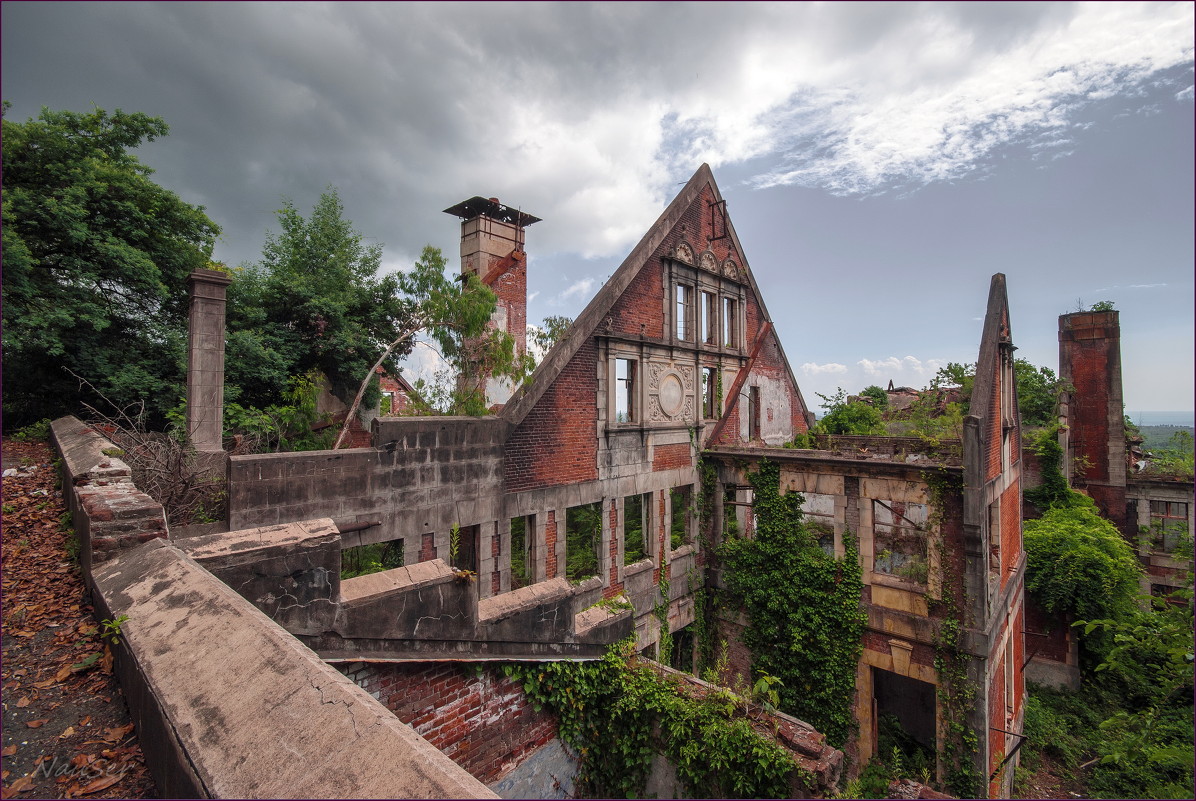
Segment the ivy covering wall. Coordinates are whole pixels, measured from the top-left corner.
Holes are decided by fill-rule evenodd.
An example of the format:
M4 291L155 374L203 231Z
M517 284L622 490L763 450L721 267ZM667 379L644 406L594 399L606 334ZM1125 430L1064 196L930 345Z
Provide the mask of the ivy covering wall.
M791 755L771 738L756 729L745 700L726 690L696 698L636 656L631 638L611 648L602 660L587 662L562 661L530 665L510 664L503 667L507 675L519 681L538 709L547 708L558 716L560 736L579 755L578 791L584 797L643 797L655 754L667 757L690 797L737 798L791 797L799 768ZM807 776L803 783L811 789L813 779Z
M856 673L867 617L861 605L862 575L854 539L845 532L843 558L828 555L818 544L818 535L803 522L802 496L797 493L779 494L780 465L763 461L758 472L748 475L754 492L755 538L726 540L718 550L725 570L726 600L741 607L751 622L740 637L752 654L754 679L766 673L779 679L780 710L812 724L833 745L841 748L854 727L852 706L856 683Z

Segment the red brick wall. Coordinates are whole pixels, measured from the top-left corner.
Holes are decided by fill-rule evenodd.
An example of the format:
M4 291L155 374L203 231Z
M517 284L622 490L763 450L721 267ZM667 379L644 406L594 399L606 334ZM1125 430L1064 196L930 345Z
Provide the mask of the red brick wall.
M504 469L507 493L597 479L597 357L594 341L590 338L578 351L508 439L505 450Z
M660 255L663 249L658 249L657 254L649 258L635 278L615 303L609 315L612 320L612 331L633 336L643 335L657 340L664 335L664 310Z
M506 677L495 667L485 667L478 676L472 669L448 663L349 663L340 667L364 689L374 695L403 722L407 724L481 782L491 784L557 735L557 720L547 712L536 712L518 683Z
M1063 664L1067 663L1070 649L1069 636L1069 620L1049 615L1041 609L1031 596L1026 595L1024 615L1027 647L1034 656Z
M435 546L435 536L433 532L425 532L422 536L421 547L419 554L419 562L428 561L437 558Z
M546 554L546 579L551 579L556 577L558 568L556 551L557 539L557 526L554 509L547 512L547 520L545 530Z
M991 480L997 477L1001 472L1002 430L1001 407L1001 375L1000 358L994 360L994 366L991 378L993 390L990 399L987 422L988 427L985 457L986 457L986 480Z
M679 444L660 445L654 446L653 463L652 470L657 471L692 467L691 454L691 446L687 443L677 443Z
M526 353L527 301L527 264L525 256L506 259L509 265L490 286L497 296L497 305L506 311L507 331L515 340L517 353Z
M1022 549L1020 505L1020 488L1018 480L1014 480L1002 493L1000 502L1001 548L1001 585L1003 589L1016 566Z
M608 520L610 533L608 551L610 563L608 586L603 588L603 598L612 598L623 592L623 584L618 581L618 571L619 565L618 544L621 533L618 523L618 508L616 499L609 499L604 502L609 504Z

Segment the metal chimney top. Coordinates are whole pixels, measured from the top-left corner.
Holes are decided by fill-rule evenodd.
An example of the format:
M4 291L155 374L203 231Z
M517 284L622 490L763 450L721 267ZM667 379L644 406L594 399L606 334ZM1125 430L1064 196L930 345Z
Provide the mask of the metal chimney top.
M494 220L523 227L541 221L542 219L502 204L496 198L484 198L480 196L474 196L443 211L466 220L481 216L485 216Z

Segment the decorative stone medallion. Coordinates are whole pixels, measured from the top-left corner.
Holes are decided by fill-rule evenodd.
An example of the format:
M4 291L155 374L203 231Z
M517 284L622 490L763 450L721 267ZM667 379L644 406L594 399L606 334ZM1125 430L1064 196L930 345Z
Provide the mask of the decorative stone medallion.
M685 397L681 378L677 373L669 371L660 379L659 398L662 412L669 417L675 417L681 412Z
M732 259L727 259L723 264L723 274L728 277L735 278L739 278L740 274L739 268L736 262Z
M699 266L706 271L717 273L718 271L717 262L713 253L709 251L706 251L701 254Z
M692 265L694 260L692 248L686 242L681 242L676 247L674 251L674 258L684 263Z

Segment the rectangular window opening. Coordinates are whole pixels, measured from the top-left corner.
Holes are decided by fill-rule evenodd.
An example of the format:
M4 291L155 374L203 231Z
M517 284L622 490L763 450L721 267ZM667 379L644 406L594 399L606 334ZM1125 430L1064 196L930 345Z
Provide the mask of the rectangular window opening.
M529 567L529 558L530 544L535 532L535 515L513 518L511 522L510 550L511 562L511 590L518 589L527 586L532 583Z
M702 372L702 413L704 419L718 419L717 375L717 368L711 367L703 367Z
M704 291L700 294L702 299L701 308L701 329L703 333L703 343L710 345L717 345L717 328L718 318L717 295Z
M692 488L689 484L685 486L675 487L670 490L671 510L670 545L672 551L680 548L691 541L691 524L692 512L691 508Z
M636 373L637 363L635 359L615 359L615 422L634 422L637 418L636 397Z
M598 575L599 551L601 543L602 513L602 502L596 502L566 509L566 579L577 582Z
M1154 535L1154 545L1166 553L1173 553L1178 546L1188 538L1188 504L1182 502L1150 501L1151 529Z
M892 576L914 584L927 585L929 569L927 545L928 505L893 501L873 500L874 556L873 572Z
M760 421L761 417L760 408L760 392L758 386L750 386L748 389L748 436L749 440L756 440L760 439Z
M734 348L738 347L737 302L734 298L723 298L723 320L724 346L730 348Z
M835 539L834 535L835 511L835 495L811 493L803 493L804 501L802 509L808 526L818 541L819 545L826 554L831 556L835 556Z
M679 283L676 287L676 335L679 340L688 341L692 339L691 331L692 327L692 288Z
M649 530L648 516L650 496L638 495L625 496L624 503L623 533L624 537L624 565L629 565L647 558L645 533Z
M404 549L402 538L390 541L341 549L341 580L379 572L404 566Z

